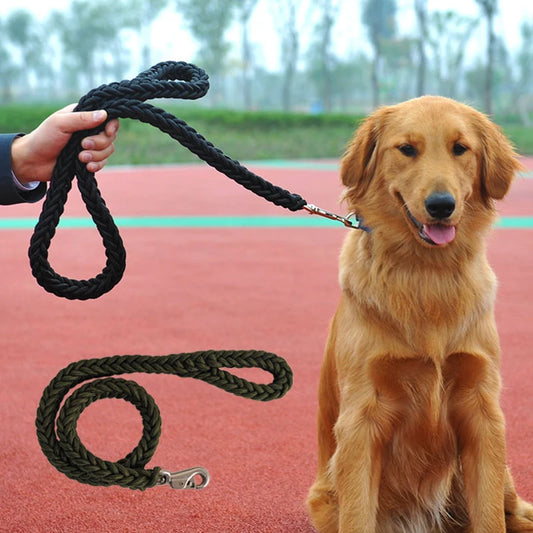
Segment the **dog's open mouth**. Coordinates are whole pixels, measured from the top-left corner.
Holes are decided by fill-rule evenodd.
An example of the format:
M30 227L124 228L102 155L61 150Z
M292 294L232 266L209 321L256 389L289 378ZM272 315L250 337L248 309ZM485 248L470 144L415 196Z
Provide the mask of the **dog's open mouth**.
M406 212L409 219L418 231L419 237L425 242L431 245L438 246L443 246L452 242L455 238L456 230L455 226L438 223L423 224L417 219L413 215L402 198L402 204Z

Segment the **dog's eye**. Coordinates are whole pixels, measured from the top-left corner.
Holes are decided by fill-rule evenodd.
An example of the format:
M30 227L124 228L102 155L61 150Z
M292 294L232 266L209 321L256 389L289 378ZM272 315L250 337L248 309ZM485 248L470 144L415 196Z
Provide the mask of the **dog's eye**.
M453 152L455 156L459 156L464 154L468 149L468 148L463 145L459 143L455 143L453 147Z
M403 144L398 147L399 151L404 155L408 157L415 157L418 153L415 147L409 144Z

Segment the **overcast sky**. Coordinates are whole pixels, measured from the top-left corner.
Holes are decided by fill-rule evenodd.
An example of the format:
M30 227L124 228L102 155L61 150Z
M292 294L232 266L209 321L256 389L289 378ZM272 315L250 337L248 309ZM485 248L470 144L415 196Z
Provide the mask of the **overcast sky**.
M167 60L192 61L196 46L190 36L181 17L173 9L169 9L157 22L154 28L154 61ZM258 59L271 69L277 68L279 57L279 48L271 4L268 0L259 0L251 21L250 36L252 41L258 44L257 48L264 55ZM335 30L335 51L343 57L359 49L367 50L365 30L361 27L360 0L343 0L340 15ZM523 20L533 21L533 2L521 0L500 0L500 9L495 24L496 33L502 37L511 51L516 51L520 44L520 25ZM66 9L71 0L16 0L16 2L1 1L0 6L0 16L6 15L10 10L23 8L29 10L42 20L52 9ZM451 9L468 16L479 16L479 7L475 0L447 0L444 8L442 2L437 0L428 0L428 10ZM398 0L398 23L400 34L409 35L415 27L413 0ZM469 51L475 52L485 46L485 27L481 24L470 44ZM227 35L232 41L239 42L239 29L236 25Z

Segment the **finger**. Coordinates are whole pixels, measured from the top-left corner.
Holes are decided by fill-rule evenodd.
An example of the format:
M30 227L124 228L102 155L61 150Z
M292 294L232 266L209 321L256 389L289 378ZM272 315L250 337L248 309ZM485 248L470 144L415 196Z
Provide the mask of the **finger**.
M115 149L114 145L110 143L110 145L101 150L95 151L91 151L92 161L101 161L108 158L114 153Z
M79 153L79 157L80 161L84 163L94 162L98 162L108 158L113 154L115 149L113 144L112 144L100 150L85 150Z
M116 132L109 135L105 132L101 132L101 133L97 135L84 138L81 143L82 148L86 150L90 150L94 151L103 150L112 145L116 137Z
M100 150L104 149L108 146L113 143L116 138L119 125L118 120L114 119L107 124L105 130L97 135L87 137L83 139L81 144L83 149L90 150Z
M97 151L104 150L114 142L114 138L109 137L104 133L95 136L87 137L82 140L81 145L84 150Z
M115 138L119 129L120 124L118 119L112 119L107 123L105 128L105 132L109 137L113 137L113 139Z
M88 171L92 173L95 173L99 171L106 165L107 161L107 159L105 159L101 161L93 161L89 162L86 166Z
M103 123L107 117L107 112L104 110L73 112L66 111L71 107L67 106L68 107L50 116L50 120L54 120L56 123L58 128L65 133L71 134L77 131L91 129Z

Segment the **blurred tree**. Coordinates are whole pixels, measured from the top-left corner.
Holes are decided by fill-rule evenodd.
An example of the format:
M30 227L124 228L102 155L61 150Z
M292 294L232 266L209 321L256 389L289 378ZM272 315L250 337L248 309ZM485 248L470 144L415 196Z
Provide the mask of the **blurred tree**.
M426 80L427 60L425 49L426 43L428 36L428 23L427 0L414 0L414 5L418 28L417 43L418 64L417 71L417 83L416 92L417 96L421 96L426 92L425 84Z
M514 107L511 101L514 95L513 76L513 67L511 57L507 49L504 41L500 38L496 37L494 43L494 57L495 67L493 70L493 86L492 90L493 100L493 107L499 111L508 112L510 107ZM466 70L466 74L462 78L466 79L467 84L464 95L477 106L484 107L484 89L486 85L486 64L483 57L478 56L473 66Z
M380 65L382 57L382 45L384 40L392 39L396 33L396 22L395 18L397 9L396 0L364 0L363 7L362 22L366 26L369 39L374 51L372 74L372 99L374 108L379 106L380 99L379 96L380 89L379 84L379 77Z
M283 81L282 84L282 107L285 111L289 111L292 107L293 87L295 80L298 65L300 50L300 38L299 21L306 7L300 0L274 0L273 7L275 15L276 27L281 39L281 64Z
M193 36L199 44L198 61L201 67L205 69L213 81L211 90L211 94L216 103L223 95L223 82L222 77L225 71L227 57L230 47L225 35L232 23L235 12L236 0L176 0L177 8Z
M380 78L380 94L382 99L387 102L395 102L405 100L411 97L415 93L417 79L413 74L417 69L416 65L417 61L417 39L406 37L396 37L398 38L384 40L382 43L382 58L383 72Z
M256 86L256 90L254 96L257 107L262 110L271 109L280 109L281 105L280 97L281 93L280 88L282 84L282 78L280 72L273 72L266 69L260 64L256 69L254 75L254 79Z
M13 61L12 56L8 48L8 42L7 33L5 29L6 23L0 19L0 81L2 100L5 102L12 100L13 96L13 83L18 72L17 68Z
M454 11L434 11L429 18L427 42L431 50L432 56L432 67L436 82L435 91L445 96L452 97L457 97L459 89L459 82L462 78L461 72L464 67L464 62L467 44L473 35L473 31L479 22L478 20L462 15Z
M339 2L335 0L318 0L312 4L311 9L318 11L319 18L314 28L312 41L308 52L310 76L317 90L321 105L325 111L330 112L332 107L333 79L333 72L335 64L335 59L332 47L332 31L338 15L339 9Z
M98 82L110 81L106 76L112 75L113 79L122 78L130 67L130 62L122 40L122 30L126 28L131 24L129 5L118 0L111 2L104 0L73 0L67 11L53 11L50 18L50 26L58 35L62 48L63 69L71 82L76 84L78 89L84 90L95 87Z
M169 5L169 0L130 0L129 12L127 16L131 19L127 22L127 26L135 28L139 32L141 40L141 64L139 70L143 70L152 66L152 27L154 22L158 17L163 9Z
M368 97L371 93L370 76L372 66L367 55L360 51L344 60L338 59L334 63L333 77L336 81L333 85L333 98L338 101L340 110L346 110L352 108L363 109L367 112L368 102Z
M521 122L526 126L531 127L533 123L531 117L531 113L533 110L533 22L528 22L524 21L521 26L521 39L522 37L521 47L518 54L517 60L519 68L519 77L518 81L517 96L515 100Z
M486 68L486 75L484 93L484 101L485 112L492 115L493 93L493 78L495 54L495 44L494 21L494 17L497 11L498 5L498 0L475 0L479 4L486 19L487 29L487 45Z
M241 38L242 84L244 107L246 109L252 109L252 93L253 59L252 48L249 37L249 21L254 10L257 4L258 0L236 0L239 21L241 25Z
M17 80L19 84L19 89L24 90L30 90L32 74L35 82L40 82L42 90L50 78L50 66L45 57L41 27L38 22L30 11L22 9L16 9L9 14L5 22L4 31L15 53L11 54L17 67Z

